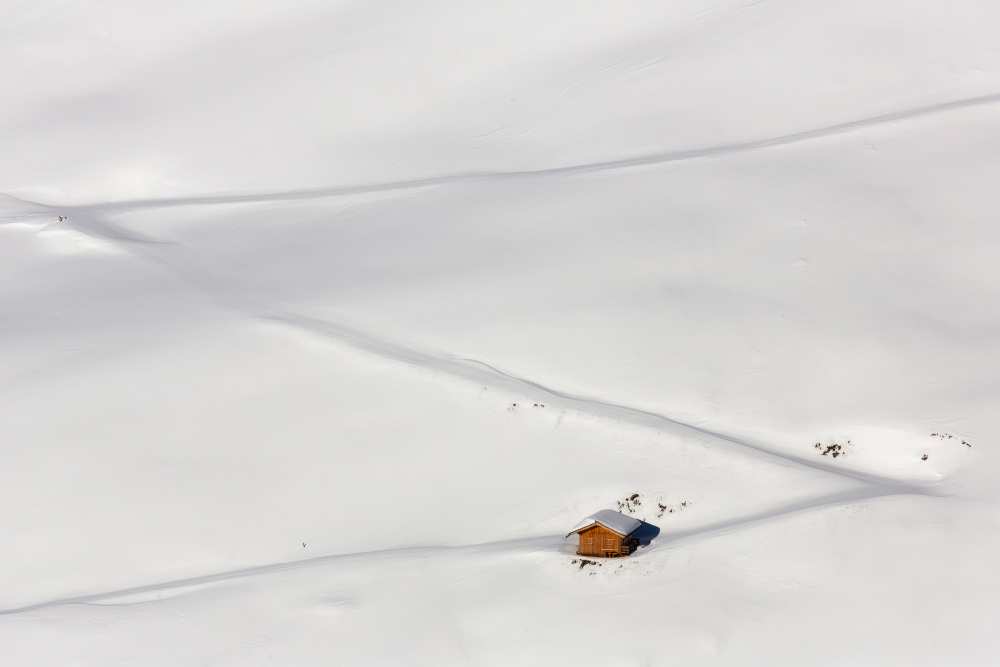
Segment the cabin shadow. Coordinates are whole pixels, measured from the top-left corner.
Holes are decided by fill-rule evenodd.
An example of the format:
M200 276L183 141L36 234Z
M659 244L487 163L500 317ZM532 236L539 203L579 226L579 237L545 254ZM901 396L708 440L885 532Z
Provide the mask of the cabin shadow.
M638 539L638 547L646 547L660 534L661 530L658 526L642 521L640 526L629 536L636 539Z

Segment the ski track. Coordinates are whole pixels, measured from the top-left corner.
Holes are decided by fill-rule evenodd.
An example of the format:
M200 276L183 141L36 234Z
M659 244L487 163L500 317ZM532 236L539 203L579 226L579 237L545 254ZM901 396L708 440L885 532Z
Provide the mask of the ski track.
M338 562L348 562L353 560L392 559L399 557L422 557L452 553L508 553L523 552L572 553L571 546L562 535L557 534L464 545L410 546L341 554L332 554L297 560L258 565L239 569L101 592L58 598L0 610L0 616L11 616L60 606L100 604L118 606L110 600L145 594L299 570ZM870 486L793 502L778 507L671 533L654 539L648 547L643 547L634 557L642 558L661 549L672 549L699 539L708 539L792 515L894 496L909 495L930 495L923 491L899 485L892 487L877 488ZM154 601L122 603L131 606Z
M258 193L197 195L188 197L139 199L56 207L62 210L114 212L153 208L301 200L411 189L471 182L482 182L577 175L724 156L789 145L848 133L872 127L1000 103L1000 92L910 108L807 130L762 139L696 148L664 151L624 158L562 166L523 170L472 171L376 183L332 186ZM46 204L21 200L36 205Z
M931 487L841 468L768 448L760 443L685 422L663 414L553 388L507 371L481 360L419 351L341 324L290 313L263 315L243 312L247 315L326 338L386 359L481 384L499 386L518 395L543 396L554 407L558 405L585 414L662 431L680 432L757 453L785 465L803 466L863 483L861 488L790 503L780 507L668 534L655 540L649 549L670 548L697 538L705 538L764 523L786 515L898 495L937 495ZM141 209L311 199L446 185L467 182L577 175L729 155L794 144L852 132L874 126L1000 103L1000 92L898 111L770 138L684 150L666 151L628 158L532 170L469 172L377 183L245 194L226 194L154 199L141 199L74 206L56 206L10 197L28 206L46 208L54 213L73 213L73 226L84 233L129 246L165 246L170 244L129 230L94 215ZM402 555L425 555L449 552L562 550L564 537L556 535L460 546L404 547L281 562L111 591L59 598L0 610L0 615L12 615L65 605L97 603L109 599L295 570L344 560ZM156 262L182 279L191 280L164 258L138 252L141 257Z
M213 299L221 307L246 317L318 337L327 342L352 348L372 356L479 385L487 385L522 396L545 400L548 406L663 432L682 433L713 445L733 448L741 452L765 457L779 465L803 467L838 476L861 488L808 500L794 502L779 508L671 534L654 542L653 548L664 547L702 535L720 534L746 526L751 526L785 514L894 495L937 495L933 486L914 484L839 467L771 449L761 444L676 419L660 413L557 389L507 371L481 360L425 351L397 343L343 324L287 312L260 315L264 305L242 295L232 296L222 282L198 275L199 267L176 256L183 247L144 238L139 242L131 231L103 221L91 213L74 218L69 225L82 231L101 230L103 237L121 245L126 252L154 264ZM456 550L506 550L543 547L547 550L557 549L563 539L560 535L454 547L405 547L367 552L323 556L311 559L278 563L101 593L62 598L0 611L2 616L67 604L88 604L107 599L266 574L341 559L382 556L404 553L417 554Z
M481 360L431 353L394 343L339 323L287 313L263 316L263 320L277 323L326 338L384 359L389 359L408 365L433 371L480 385L487 385L533 399L543 398L550 407L560 407L603 419L625 423L657 431L691 435L729 447L736 447L765 456L780 464L792 464L875 485L895 486L901 484L899 480L845 468L774 449L754 441L696 425L656 412L557 389L508 372Z
M693 435L720 445L756 452L780 464L792 464L872 484L899 485L900 480L846 468L781 451L750 439L700 426L657 412L554 388L502 369L483 360L419 350L343 324L288 312L267 313L270 308L236 289L224 289L218 280L204 275L197 277L198 267L165 254L181 250L176 244L140 236L127 229L105 221L92 213L86 212L66 223L84 233L94 233L107 240L119 244L126 252L159 266L194 289L206 295L221 307L248 318L285 325L382 358L482 385L491 385L521 396L544 397L553 407L558 406L602 419L626 423L656 431ZM226 293L236 291L237 297Z

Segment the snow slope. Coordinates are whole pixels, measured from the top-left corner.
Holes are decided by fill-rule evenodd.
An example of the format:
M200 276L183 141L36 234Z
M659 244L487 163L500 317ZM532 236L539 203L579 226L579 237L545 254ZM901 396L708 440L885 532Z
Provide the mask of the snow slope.
M155 8L114 1L96 8L51 1L7 6L0 34L0 73L10 100L0 115L0 422L3 426L0 478L0 642L11 665L486 664L995 664L998 534L996 427L1000 362L1000 234L992 220L993 186L1000 174L1000 54L992 33L1000 12L987 3L844 2L822 7L785 2L465 3L214 2ZM636 493L644 500L634 512L663 531L634 558L581 567L565 534L579 519Z

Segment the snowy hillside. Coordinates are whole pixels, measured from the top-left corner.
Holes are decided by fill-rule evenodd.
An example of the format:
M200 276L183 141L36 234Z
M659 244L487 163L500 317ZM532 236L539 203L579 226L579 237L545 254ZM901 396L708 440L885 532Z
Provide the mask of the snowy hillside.
M5 665L773 665L995 665L1000 513L996 420L1000 403L1000 243L994 192L1000 173L1000 9L990 3L714 1L589 3L332 2L70 3L42 0L0 8L0 369L0 644ZM660 535L630 558L580 564L569 530L600 508L618 509L659 526Z

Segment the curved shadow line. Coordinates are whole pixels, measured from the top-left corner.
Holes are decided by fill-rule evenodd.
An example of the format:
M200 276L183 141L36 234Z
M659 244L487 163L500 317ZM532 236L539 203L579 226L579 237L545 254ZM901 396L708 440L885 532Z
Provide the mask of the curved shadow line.
M652 548L670 548L673 544L696 538L714 537L738 529L750 528L761 523L784 516L820 509L845 505L893 496L915 496L934 497L933 493L903 485L893 487L870 487L839 492L793 502L776 508L758 511L731 519L714 522L691 529L667 533L653 543Z
M209 194L185 197L135 199L62 207L71 210L123 211L132 209L300 200L419 188L476 181L563 176L614 170L735 154L804 142L851 132L865 128L959 110L1000 103L1000 92L906 109L802 131L755 140L688 149L662 151L625 158L545 168L521 170L470 171L376 183L296 189L258 193Z
M561 536L540 536L469 545L411 546L342 554L333 554L298 560L284 561L221 572L107 591L53 599L26 605L0 610L0 616L19 614L41 609L64 605L91 604L99 601L191 586L214 583L317 566L335 561L364 558L389 557L402 554L421 555L432 555L440 552L459 551L506 551L542 548L549 550L562 544Z
M262 320L274 322L333 340L374 355L481 384L500 386L522 395L526 389L545 396L552 406L561 403L564 407L605 419L613 419L662 432L664 427L710 438L718 442L759 453L780 462L797 465L851 479L892 488L900 488L901 482L895 479L849 469L770 448L758 443L723 432L695 425L660 413L553 388L532 380L500 369L488 363L476 359L433 354L379 338L342 324L289 313L262 316Z
M355 559L389 558L406 554L425 557L452 552L487 553L508 553L514 551L562 551L566 541L564 536L557 534L464 545L412 546L343 554L333 554L298 560L280 562L114 590L59 598L6 609L0 609L0 616L18 614L57 606L94 603L100 601L183 587L195 586L307 568L337 561ZM648 547L641 548L635 557L663 548L671 548L676 543L702 536L711 537L742 528L749 528L783 516L897 495L931 495L903 486L892 488L850 490L793 502L779 507L709 524L659 537Z

